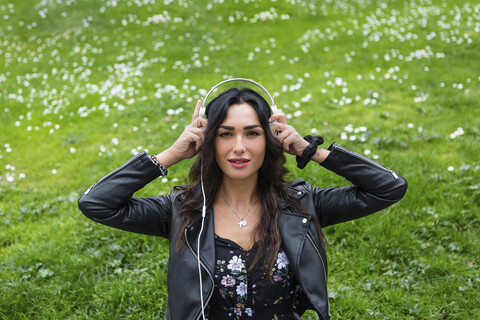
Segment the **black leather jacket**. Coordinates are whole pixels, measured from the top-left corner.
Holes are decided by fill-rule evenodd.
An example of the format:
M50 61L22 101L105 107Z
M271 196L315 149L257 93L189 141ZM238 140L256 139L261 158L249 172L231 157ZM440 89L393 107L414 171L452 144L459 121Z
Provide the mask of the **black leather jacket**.
M201 315L200 289L197 262L197 255L200 251L204 302L205 306L212 295L215 257L213 216L211 208L207 209L199 250L197 244L201 221L200 215L184 232L188 248L181 254L175 250L176 236L170 237L179 219L177 213L182 203L182 192L175 189L168 195L153 197L131 197L134 193L159 176L159 170L145 153L140 153L87 189L79 199L79 207L86 216L100 223L113 227L134 232L170 238L170 253L168 265L168 305L164 319L180 320L199 319ZM382 209L400 200L406 192L407 183L401 176L371 160L357 154L335 143L329 148L331 152L322 166L348 179L354 185L341 188L325 188L314 187L303 179L297 179L289 184L289 192L300 200L304 207L316 216L322 227L362 217ZM330 319L327 291L327 259L315 226L310 217L289 210L284 206L280 206L279 227L285 250L302 290L295 302L299 311L303 313L307 308L315 310L322 320Z

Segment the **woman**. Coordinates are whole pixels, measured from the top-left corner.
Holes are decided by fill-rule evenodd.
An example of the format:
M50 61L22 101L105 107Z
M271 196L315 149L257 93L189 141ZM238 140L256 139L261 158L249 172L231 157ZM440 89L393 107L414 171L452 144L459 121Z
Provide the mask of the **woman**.
M199 117L200 101L196 106L191 123L171 147L155 156L140 153L85 191L79 201L79 207L86 216L100 223L125 230L169 238L168 286L169 300L164 319L296 319L308 309L314 309L321 319L330 319L327 292L327 268L322 227L362 217L382 209L400 200L406 191L406 181L394 172L334 143L327 149L317 148L318 139L310 137L308 141L301 137L293 127L288 125L284 114L272 114L267 102L253 90L233 88L221 94L207 106L207 120ZM310 160L354 183L350 187L325 189L313 186L301 178L288 183L284 180L286 173L284 152L296 156L301 168ZM201 151L190 172L191 184L174 188L170 195L141 198L131 195L159 176L167 174L167 168L183 160L194 156Z

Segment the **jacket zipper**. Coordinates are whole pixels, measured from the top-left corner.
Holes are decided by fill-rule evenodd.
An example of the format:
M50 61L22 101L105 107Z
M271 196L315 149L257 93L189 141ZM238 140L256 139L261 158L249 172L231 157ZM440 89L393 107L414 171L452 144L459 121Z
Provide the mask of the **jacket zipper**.
M323 258L318 248L308 232L307 231L307 235L306 235L309 240L320 258L322 263L323 271L324 269L325 284L327 284L327 275L325 267L325 263ZM328 312L330 315L330 305L327 296L327 302Z
M185 238L187 245L192 253L198 261L198 258L188 240L187 236L187 232L188 228L186 228L185 231ZM210 278L213 284L214 282L213 278L212 276L201 260L200 259L200 263L204 270L206 271ZM212 288L210 291L207 299L204 306L201 306L201 308L207 306L209 301L210 300L213 293L213 285ZM201 318L202 313L200 309L200 312L197 318L196 317L197 320Z
M132 158L117 169L111 172L93 184L86 190L83 193L83 195L87 195L91 190L91 189L104 180L112 175L116 173L125 167L138 158L143 154L143 152L136 155L136 156Z
M358 159L366 162L372 165L387 171L396 179L398 179L398 175L392 170L379 164L376 162L368 158L359 156L359 155L337 144L334 144L333 147L335 149L348 154Z

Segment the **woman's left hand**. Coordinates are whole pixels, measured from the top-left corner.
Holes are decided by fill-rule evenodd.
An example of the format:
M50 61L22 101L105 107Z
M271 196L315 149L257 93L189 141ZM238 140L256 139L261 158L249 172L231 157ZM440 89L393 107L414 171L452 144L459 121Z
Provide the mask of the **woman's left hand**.
M296 130L295 128L287 124L286 117L284 113L276 113L271 116L269 120L271 124L270 128L273 134L277 133L276 138L282 143L284 150L288 153L292 155L300 156L304 150L309 144Z

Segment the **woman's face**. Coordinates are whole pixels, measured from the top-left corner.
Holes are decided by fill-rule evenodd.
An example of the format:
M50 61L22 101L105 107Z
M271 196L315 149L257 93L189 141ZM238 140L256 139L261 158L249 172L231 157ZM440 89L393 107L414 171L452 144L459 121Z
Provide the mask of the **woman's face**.
M227 115L217 131L215 141L215 158L224 175L224 180L229 178L237 180L248 179L257 179L259 170L263 163L266 151L266 139L264 131L260 124L258 116L254 109L248 103L231 105L228 110Z

